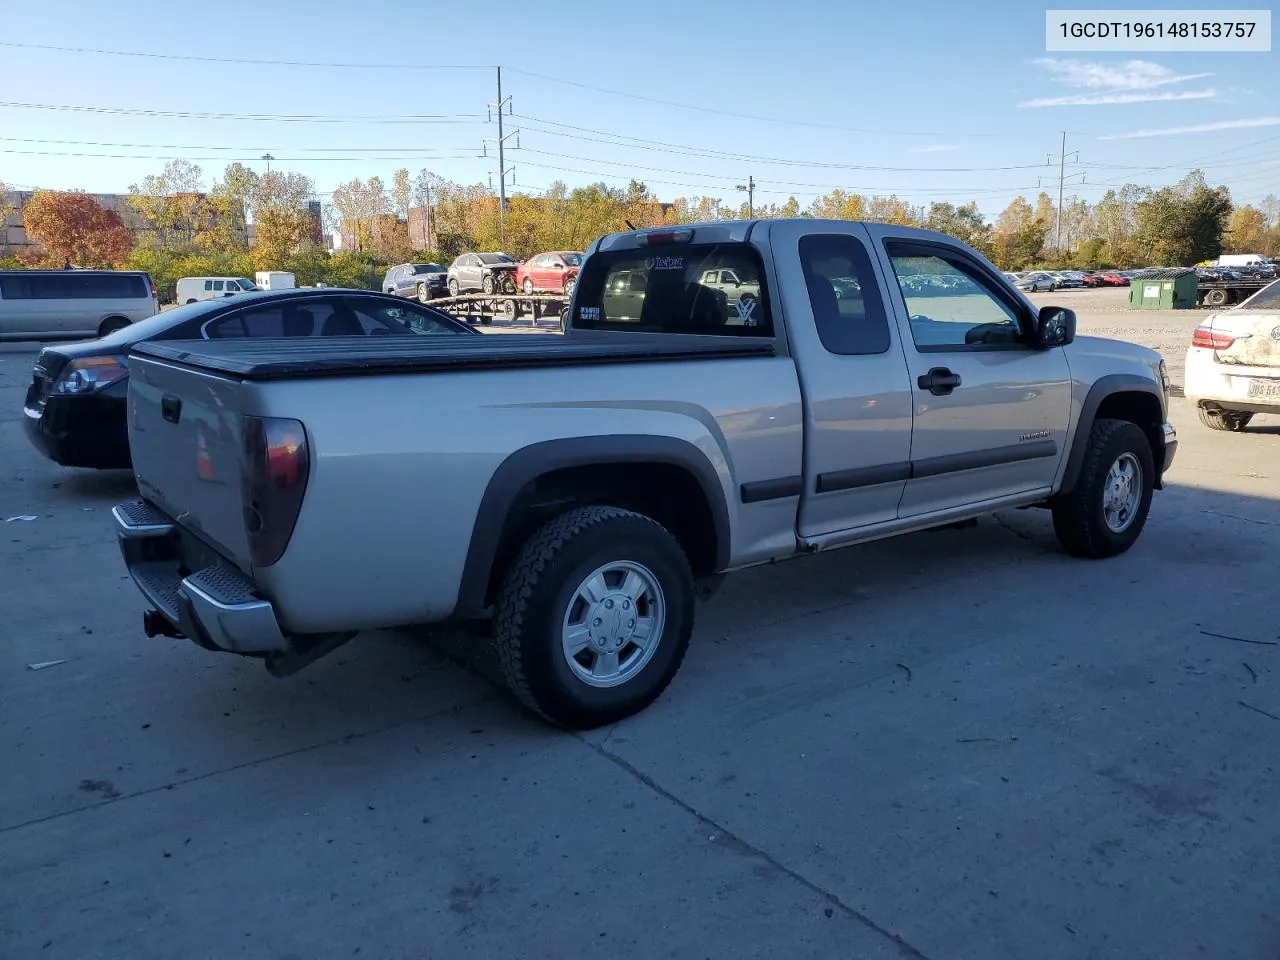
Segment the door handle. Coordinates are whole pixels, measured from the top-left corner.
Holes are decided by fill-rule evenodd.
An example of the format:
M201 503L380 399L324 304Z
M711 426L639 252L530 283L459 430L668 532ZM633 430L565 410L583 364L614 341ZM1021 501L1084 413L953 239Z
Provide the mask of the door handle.
M929 391L933 396L943 396L948 395L957 387L961 385L961 377L944 367L933 368L926 374L919 376L917 382L920 389Z
M162 396L161 406L162 418L166 421L177 425L180 421L182 406L182 402L180 398L169 395Z

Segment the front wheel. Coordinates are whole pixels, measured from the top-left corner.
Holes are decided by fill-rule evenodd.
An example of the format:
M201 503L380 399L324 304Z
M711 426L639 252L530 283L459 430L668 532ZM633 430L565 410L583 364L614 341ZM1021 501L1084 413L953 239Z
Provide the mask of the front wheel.
M1202 407L1198 407L1199 418L1204 425L1215 430L1233 432L1242 432L1252 420L1253 412L1233 412Z
M565 280L563 291L566 298L571 298L576 284L576 277L571 277Z
M425 303L429 302L431 298L427 285L424 283L418 283L416 287L416 295L419 302Z
M546 524L528 540L506 574L497 603L496 648L507 684L521 702L553 723L575 729L587 729L619 721L644 709L662 694L682 664L693 626L695 594L690 565L680 545L666 529L642 514L614 507L591 506L572 509Z
M1128 420L1099 419L1091 428L1080 473L1073 489L1056 497L1051 504L1055 532L1065 551L1073 556L1096 559L1111 557L1127 551L1138 538L1146 522L1154 490L1155 468L1150 443L1142 429Z
M1224 306L1228 301L1228 294L1226 290L1218 289L1212 289L1205 295L1204 302L1209 306Z
M457 279L451 278L447 280L447 285L450 297L457 297L459 294L459 285Z
M523 290L526 295L532 295L534 292L534 286L532 281L530 278L526 278L523 283Z
M486 274L482 279L482 291L486 294L492 294L495 288L493 276Z

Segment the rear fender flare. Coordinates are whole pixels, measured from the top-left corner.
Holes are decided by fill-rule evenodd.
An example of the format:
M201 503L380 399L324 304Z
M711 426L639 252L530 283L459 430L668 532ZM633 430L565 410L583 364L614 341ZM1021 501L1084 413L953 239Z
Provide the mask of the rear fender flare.
M731 527L728 506L721 481L709 458L692 443L678 438L649 435L609 435L555 439L532 444L511 454L498 467L490 479L481 500L464 565L454 617L463 618L479 616L484 612L491 573L507 518L522 488L542 475L567 468L615 463L656 463L683 467L696 479L710 507L716 540L716 571L729 566Z

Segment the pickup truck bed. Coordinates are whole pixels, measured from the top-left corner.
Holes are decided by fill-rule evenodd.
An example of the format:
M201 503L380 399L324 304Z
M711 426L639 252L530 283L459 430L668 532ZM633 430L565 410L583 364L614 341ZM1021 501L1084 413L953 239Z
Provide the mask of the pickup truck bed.
M773 340L732 339L716 336L623 334L598 338L522 335L514 334L477 337L397 338L341 337L289 340L241 340L145 342L134 347L133 353L250 381L267 381L334 376L373 376L400 373L454 372L466 369L494 369L713 359L775 355Z

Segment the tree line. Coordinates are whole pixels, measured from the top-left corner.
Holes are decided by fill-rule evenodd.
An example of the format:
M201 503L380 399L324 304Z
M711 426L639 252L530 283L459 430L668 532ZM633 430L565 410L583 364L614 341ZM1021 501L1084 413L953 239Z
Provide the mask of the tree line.
M290 270L301 283L376 287L387 264L427 260L446 263L468 250L503 250L520 259L545 250L581 250L601 234L628 228L748 217L748 206L702 195L663 203L639 180L622 189L601 183L572 188L559 181L539 196L515 193L500 211L498 198L488 186L456 184L429 171L396 170L391 181L352 179L321 199L308 176L285 171L256 172L235 162L209 185L199 165L172 159L158 172L129 187L125 217L80 191L36 191L23 210L24 225L37 246L0 260L13 265L119 267L148 270L164 296L170 296L177 277L188 275L247 275L257 269ZM1074 198L1060 209L1045 192L1031 201L1019 196L991 219L975 203L914 205L896 196L871 196L836 189L803 207L794 196L781 204L756 205L751 213L758 218L803 217L870 220L936 229L968 242L1006 270L1046 267L1096 268L1194 264L1230 251L1280 256L1280 201L1273 194L1258 205L1235 205L1226 186L1211 186L1197 169L1162 189L1130 184L1107 192L1096 204ZM14 198L0 183L0 221L14 212ZM326 231L343 237L342 250L331 254L322 239Z

